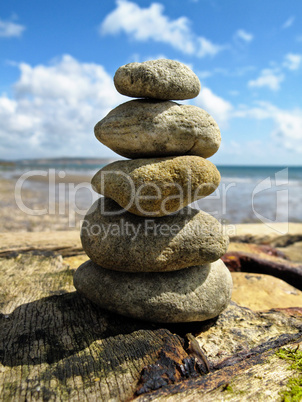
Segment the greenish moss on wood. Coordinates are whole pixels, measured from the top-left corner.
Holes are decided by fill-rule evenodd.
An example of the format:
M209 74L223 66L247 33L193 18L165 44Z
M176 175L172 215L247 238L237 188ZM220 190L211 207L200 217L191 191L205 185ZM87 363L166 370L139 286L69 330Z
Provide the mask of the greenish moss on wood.
M287 402L298 402L302 400L302 352L297 347L296 349L282 348L277 351L276 353L279 358L287 360L292 362L288 369L296 370L299 376L290 378L287 385L288 390L281 392L282 401Z
M234 392L233 388L229 385L227 385L225 389L227 391L233 393Z

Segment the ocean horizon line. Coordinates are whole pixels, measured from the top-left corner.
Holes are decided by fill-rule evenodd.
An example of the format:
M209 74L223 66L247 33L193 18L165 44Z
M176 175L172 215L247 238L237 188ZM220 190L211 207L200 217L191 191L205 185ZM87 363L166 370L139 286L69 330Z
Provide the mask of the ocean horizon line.
M124 160L127 158L119 157L88 157L75 157L63 156L61 157L23 158L19 159L0 159L0 165L10 164L35 163L40 164L52 162L52 163L73 162L94 163L100 163L101 161ZM214 163L218 167L226 167L235 168L237 167L250 168L302 168L302 164L299 165L295 164L238 164Z

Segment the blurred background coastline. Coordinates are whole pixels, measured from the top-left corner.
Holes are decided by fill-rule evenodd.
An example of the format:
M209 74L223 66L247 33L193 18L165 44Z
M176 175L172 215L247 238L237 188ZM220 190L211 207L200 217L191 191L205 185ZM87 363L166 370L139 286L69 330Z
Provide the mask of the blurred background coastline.
M90 206L100 196L91 189L90 181L93 175L102 167L113 161L113 159L99 158L56 158L52 159L19 160L14 162L0 161L0 189L1 193L0 204L1 215L0 226L0 232L9 232L18 231L22 232L68 230L79 230L81 222ZM224 224L275 222L302 222L302 167L262 166L218 166L221 176L221 182L218 188L212 195L191 205L212 214Z

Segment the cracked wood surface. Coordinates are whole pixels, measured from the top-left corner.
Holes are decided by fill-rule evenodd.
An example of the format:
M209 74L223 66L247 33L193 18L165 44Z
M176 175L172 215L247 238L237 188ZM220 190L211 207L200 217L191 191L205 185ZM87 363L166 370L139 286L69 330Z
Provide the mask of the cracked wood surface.
M275 353L281 347L295 347L302 342L302 307L255 312L232 303L218 318L202 323L159 325L127 318L101 310L75 292L72 283L72 278L75 267L73 258L82 256L63 258L58 250L76 246L74 240L70 244L66 233L62 232L58 247L49 236L44 243L41 234L37 235L35 245L28 240L22 243L22 238L16 239L13 255L0 258L0 307L0 393L2 401L127 401L135 399L139 401L160 400L182 401L257 400L281 400L280 391L287 388L287 382L290 377L299 375L288 362L278 358ZM211 372L198 368L185 337L187 333L192 333L207 357ZM10 248L2 241L2 250ZM18 253L28 246L28 251Z

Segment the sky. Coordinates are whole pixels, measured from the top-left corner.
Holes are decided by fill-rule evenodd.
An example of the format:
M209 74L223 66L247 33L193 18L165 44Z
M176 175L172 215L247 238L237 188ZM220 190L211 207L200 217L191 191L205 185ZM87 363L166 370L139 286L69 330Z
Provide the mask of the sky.
M10 0L0 4L0 159L11 159L57 157L116 157L115 153L96 140L93 131L94 125L116 106L132 99L117 93L113 83L113 76L118 67L127 63L166 58L186 63L201 80L201 92L196 98L185 102L203 108L215 118L221 130L222 142L220 149L211 159L213 163L227 165L302 165L302 0L158 0L63 0L42 1L34 0Z

